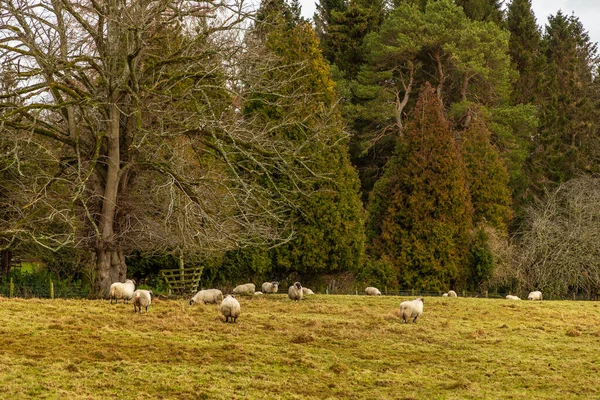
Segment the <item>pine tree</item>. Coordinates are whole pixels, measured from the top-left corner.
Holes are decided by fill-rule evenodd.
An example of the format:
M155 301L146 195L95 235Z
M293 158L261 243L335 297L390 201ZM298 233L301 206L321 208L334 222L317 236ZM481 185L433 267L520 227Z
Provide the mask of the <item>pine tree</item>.
M496 0L455 0L455 4L462 7L466 16L471 19L477 21L487 21L496 23L497 25L501 25L503 21L503 14L500 1Z
M599 64L596 44L592 43L578 18L573 15L567 16L560 12L549 18L542 44L543 51L548 64L545 73L542 91L539 134L536 138L535 151L531 156L529 164L536 187L534 191L539 193L549 185L566 181L580 174L598 171L598 143L597 133L599 125L596 96L597 90L594 80Z
M471 224L473 212L465 176L465 167L455 146L452 131L443 111L439 98L428 84L419 98L414 110L414 119L407 124L404 139L387 167L384 176L377 183L371 195L367 232L375 256L389 259L395 267L401 286L431 290L441 290L452 286L457 287L465 284L466 273L465 266L468 256Z
M508 7L507 24L510 32L509 49L512 64L514 69L519 71L519 78L513 85L512 99L515 104L535 102L536 98L539 94L539 89L541 73L544 69L544 60L541 50L541 33L536 23L536 19L532 9L531 0L513 0Z

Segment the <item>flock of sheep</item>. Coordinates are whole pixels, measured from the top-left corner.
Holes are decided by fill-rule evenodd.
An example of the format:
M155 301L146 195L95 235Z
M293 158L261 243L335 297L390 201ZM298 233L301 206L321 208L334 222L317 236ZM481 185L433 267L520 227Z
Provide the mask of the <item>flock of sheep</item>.
M194 295L189 302L190 306L198 303L209 304L220 304L220 312L225 318L226 323L230 321L235 323L241 312L240 304L234 295L258 295L278 293L279 282L264 282L261 287L262 291L256 291L255 284L249 283L237 286L232 291L233 295L223 296L222 290L214 289L207 289L201 290ZM144 307L147 313L152 300L152 290L135 289L135 282L127 279L124 283L116 282L111 285L109 294L111 303L120 299L124 301L131 300L134 307L134 312L141 312ZM408 323L411 318L414 323L423 312L424 301L421 297L410 301L403 301L400 305L400 315L404 323ZM315 294L311 289L303 287L300 282L295 282L288 290L289 299L295 301L302 300L304 296ZM381 291L374 287L368 287L364 290L366 295L375 296L381 296ZM534 291L528 294L528 300L542 301L542 292ZM457 297L457 293L452 290L442 295L442 297ZM506 295L507 300L521 300L518 296Z

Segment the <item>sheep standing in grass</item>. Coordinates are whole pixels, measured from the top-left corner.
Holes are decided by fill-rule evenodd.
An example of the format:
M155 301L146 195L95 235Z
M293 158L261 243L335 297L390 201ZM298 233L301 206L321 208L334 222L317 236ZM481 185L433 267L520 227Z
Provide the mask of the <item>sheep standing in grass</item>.
M381 296L381 294L380 290L374 287L367 287L365 290L366 295L373 296Z
M443 295L442 293L442 297L448 297L448 293L444 293Z
M451 290L447 293L448 295L448 297L457 297L457 293L453 290Z
M512 295L508 295L507 294L506 299L511 300L522 300L517 296Z
M255 291L255 285L252 283L249 283L245 284L236 286L233 290L233 294L242 295L253 295Z
M217 289L207 289L205 290L201 290L195 294L190 301L189 304L192 305L202 302L204 304L210 303L215 304L220 303L223 299L223 295L221 291Z
M314 295L314 293L310 288L302 287L302 290L303 296L310 295Z
M407 319L414 318L412 322L416 322L417 318L422 314L423 310L423 298L419 298L411 301L405 301L400 304L400 310L402 319L404 323L407 323Z
M111 304L113 303L113 299L115 299L118 305L118 299L123 299L124 302L131 299L133 295L135 288L135 282L132 280L126 280L124 283L116 282L111 285L109 293Z
M538 301L542 301L542 292L540 291L532 291L534 292L530 292L528 296L528 300L532 300L533 301L537 300Z
M235 323L239 315L240 315L241 309L239 302L231 295L227 295L222 301L220 306L220 310L222 314L226 318L225 322L227 323L231 317L232 323Z
M277 282L267 282L263 283L261 288L263 293L266 294L277 293L278 291L278 287L279 283Z
M292 300L302 300L303 296L302 286L299 282L295 282L294 285L290 286L288 292L288 297Z
M141 315L142 307L145 307L146 312L148 312L148 308L151 304L152 294L153 294L151 290L136 290L133 294L132 303L134 307L134 312L139 312Z

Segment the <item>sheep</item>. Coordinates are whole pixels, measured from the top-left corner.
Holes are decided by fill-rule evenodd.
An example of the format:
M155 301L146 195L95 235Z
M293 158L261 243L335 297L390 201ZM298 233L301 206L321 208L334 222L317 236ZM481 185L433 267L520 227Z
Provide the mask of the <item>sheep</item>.
M227 323L230 317L233 323L235 323L239 315L240 315L241 309L240 305L237 299L236 299L231 295L227 295L222 301L220 306L220 310L223 316L225 316L225 323Z
M457 297L457 293L453 290L450 290L448 293L448 297Z
M404 323L408 323L406 319L414 317L413 322L414 324L418 317L422 314L423 310L423 298L418 298L411 301L405 301L400 304L400 310L402 319Z
M302 287L302 290L303 296L310 295L314 295L314 293L310 288Z
M111 285L109 293L111 304L113 303L113 299L115 299L118 305L118 299L123 299L124 302L131 299L133 295L135 288L135 280L126 280L124 283L116 282Z
M443 295L442 293L442 297L448 297L448 293L444 293Z
M264 293L260 291L258 291L254 292L255 297L257 295L263 295Z
M299 282L295 282L294 285L290 286L288 292L288 297L292 300L302 300L303 296L302 286Z
M151 303L152 295L153 294L151 290L140 290L135 291L133 295L132 303L134 307L134 312L139 312L141 315L142 307L145 307L147 313L148 309Z
M508 295L507 294L506 299L511 300L522 300L517 296L512 295Z
M221 291L217 289L208 289L204 290L201 290L195 294L189 302L190 306L201 302L205 304L209 303L216 304L220 303L223 299L223 295Z
M532 291L534 292L530 292L528 296L528 300L529 300L536 301L534 300L542 301L542 292L540 291Z
M374 287L367 287L365 290L366 295L375 296L381 296L381 294L380 290Z
M233 290L233 294L242 295L246 294L247 295L253 295L255 291L255 285L252 283L249 283L245 284L236 286Z
M277 282L267 282L263 283L261 288L263 293L265 294L276 293L278 292L278 287L279 283Z

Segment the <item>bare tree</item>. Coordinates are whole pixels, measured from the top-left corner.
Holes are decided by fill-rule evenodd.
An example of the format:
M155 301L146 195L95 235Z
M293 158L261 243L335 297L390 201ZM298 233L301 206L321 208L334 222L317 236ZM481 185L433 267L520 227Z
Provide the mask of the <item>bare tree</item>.
M600 205L600 178L582 177L563 183L552 192L548 192L544 201L529 210L520 245L520 264L528 289L536 288L548 291L560 296L564 296L570 293L588 293L590 297L596 296L600 287Z
M243 110L247 100L297 105L298 110L312 100L305 95L280 91L280 83L268 80L273 68L282 68L265 49L242 40L250 16L242 0L173 1L125 0L41 0L34 3L24 0L0 0L0 55L16 73L16 87L0 97L3 127L16 137L26 135L60 160L54 179L69 184L57 194L70 204L77 223L75 243L94 251L96 258L93 295L105 297L111 282L126 278L125 254L131 250L219 251L257 243L270 244L288 240L292 230L286 218L293 192L310 186L301 184L313 179L308 142L326 141L319 126L306 126L297 114L278 121L277 126ZM291 141L277 135L283 124L298 127L306 136L304 141ZM297 79L303 74L303 66L296 64ZM324 112L323 127L332 123Z

